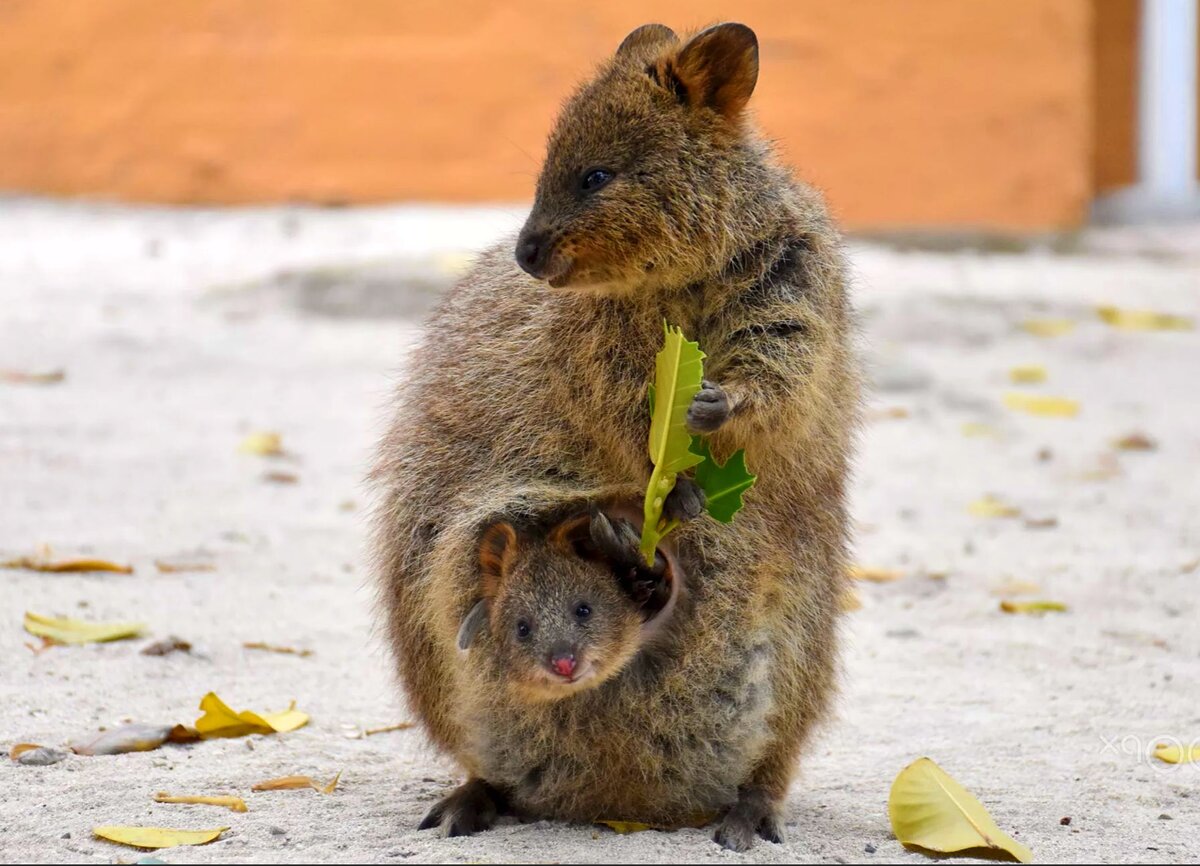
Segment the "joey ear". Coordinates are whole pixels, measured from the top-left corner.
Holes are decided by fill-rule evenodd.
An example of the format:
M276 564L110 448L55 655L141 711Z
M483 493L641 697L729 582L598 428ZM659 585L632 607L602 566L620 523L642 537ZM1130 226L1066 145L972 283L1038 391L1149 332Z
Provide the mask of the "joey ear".
M464 652L469 650L480 629L487 623L488 615L488 603L485 599L478 602L473 606L461 623L457 636L457 645L459 650Z
M664 25L652 23L640 26L627 35L616 51L616 57L647 57L653 50L662 48L677 42L678 38L674 31Z
M589 522L588 514L572 516L556 525L550 532L548 538L550 544L563 552L574 552L588 558L588 553L584 547L590 543Z
M742 111L754 90L758 73L758 46L755 34L749 27L738 23L723 23L708 28L695 35L670 62L665 71L673 78L672 85L681 99L691 106L708 106L731 120Z
M479 563L485 597L494 597L507 573L517 552L517 535L511 524L502 521L488 527L483 534L479 549Z

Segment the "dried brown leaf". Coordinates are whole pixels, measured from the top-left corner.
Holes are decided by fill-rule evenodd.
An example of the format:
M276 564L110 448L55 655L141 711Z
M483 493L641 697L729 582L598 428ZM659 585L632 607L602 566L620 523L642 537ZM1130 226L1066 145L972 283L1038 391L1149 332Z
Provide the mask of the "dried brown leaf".
M269 644L264 642L244 642L243 647L247 649L271 652L274 653L296 655L300 657L308 657L313 655L313 651L308 649L298 649L287 646Z

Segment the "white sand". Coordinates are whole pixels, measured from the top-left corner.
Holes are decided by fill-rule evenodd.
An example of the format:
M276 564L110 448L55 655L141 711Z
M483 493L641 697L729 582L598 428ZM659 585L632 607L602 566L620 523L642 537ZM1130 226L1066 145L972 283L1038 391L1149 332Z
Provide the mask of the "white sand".
M511 214L397 211L183 213L0 202L0 369L66 368L66 382L44 387L0 384L0 559L25 554L44 541L64 555L83 552L133 562L134 576L0 572L0 749L25 740L53 745L122 720L189 723L210 688L240 709L279 709L295 698L313 721L299 732L26 767L0 760L0 860L131 862L137 852L91 838L94 824L231 827L216 844L161 853L167 862L370 861L736 861L699 831L621 836L589 827L511 823L476 838L444 840L414 830L423 812L455 782L457 773L412 731L347 740L342 725L380 726L407 718L374 637L365 570L362 479L397 367L418 326L412 320L312 314L294 303L334 313L412 305L402 278L439 282L437 252L478 246L515 218ZM1200 333L1121 333L1096 322L1090 306L1112 302L1200 316L1200 229L1090 233L1073 256L902 253L878 247L855 247L859 303L880 387L873 408L905 407L910 417L872 421L863 436L854 501L861 563L905 570L897 583L862 586L863 608L849 618L840 716L806 757L788 803L786 846L758 845L746 860L926 861L891 839L885 805L891 780L910 760L929 754L987 805L995 819L1045 861L1194 861L1200 857L1200 765L1169 767L1146 757L1160 737L1200 738L1200 570L1182 571L1200 557ZM141 656L146 640L29 653L20 625L23 610L105 619L143 618L156 638L175 633L197 644L194 655ZM1083 412L1075 421L1018 416L1000 407L1010 365L1044 363L1050 381L1027 390L1079 398ZM1039 618L1000 614L994 590L1009 580L1032 581L1071 612ZM250 794L254 781L299 772L325 779L342 770L342 787L331 797L308 791ZM1057 529L969 517L967 504L990 491ZM243 794L249 813L151 803L157 790L178 794ZM255 429L280 430L291 459L271 461L236 453L241 437ZM1073 334L1041 341L1015 327L1031 315L1078 318ZM1138 429L1159 441L1157 452L1112 454L1109 440ZM213 573L158 574L151 562L165 556L212 561ZM308 659L242 650L253 639L313 649ZM297 485L263 483L268 468L297 472ZM998 437L965 438L964 422L991 424ZM1088 479L1107 465L1119 474Z

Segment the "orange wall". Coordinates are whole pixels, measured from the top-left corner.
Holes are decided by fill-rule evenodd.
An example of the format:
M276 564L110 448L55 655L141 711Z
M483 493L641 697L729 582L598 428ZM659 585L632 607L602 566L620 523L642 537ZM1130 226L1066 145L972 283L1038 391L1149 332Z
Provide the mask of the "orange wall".
M734 16L757 29L763 64L755 104L760 124L802 174L827 188L838 212L854 227L946 226L1046 229L1079 223L1090 199L1092 5L1086 0L847 0L841 2L621 0L585 4L548 0L406 2L402 0L191 0L185 3L160 0L3 0L0 17L0 189L163 202L237 203L270 201L529 200L544 137L556 107L575 81L637 24L657 19L678 29Z
M1093 137L1095 149L1093 164L1093 185L1098 192L1110 191L1134 183L1137 177L1136 159L1137 77L1139 18L1139 0L1100 0L1095 7L1093 62L1095 86L1093 90Z

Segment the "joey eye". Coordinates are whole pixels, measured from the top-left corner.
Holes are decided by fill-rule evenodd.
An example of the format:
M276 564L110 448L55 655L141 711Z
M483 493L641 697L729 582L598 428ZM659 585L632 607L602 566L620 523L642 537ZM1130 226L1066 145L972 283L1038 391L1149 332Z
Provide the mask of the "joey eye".
M580 602L575 609L575 616L578 620L583 621L589 618L592 612L591 607L585 602Z
M614 175L612 171L602 168L593 168L584 172L581 178L580 184L582 192L593 192L608 184L613 179Z
M519 620L516 625L516 635L519 640L524 640L528 639L531 633L531 625L525 620Z

